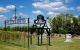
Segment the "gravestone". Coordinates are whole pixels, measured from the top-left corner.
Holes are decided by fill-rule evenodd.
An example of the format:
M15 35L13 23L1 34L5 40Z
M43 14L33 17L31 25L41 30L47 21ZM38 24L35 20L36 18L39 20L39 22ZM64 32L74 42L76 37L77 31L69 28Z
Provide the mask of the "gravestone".
M72 42L72 35L70 34L66 34L66 40L63 42Z
M45 33L43 33L42 38L43 40L47 39L47 34ZM39 39L41 39L41 35L39 35Z
M47 39L47 34L45 33L44 32L42 36L44 40Z

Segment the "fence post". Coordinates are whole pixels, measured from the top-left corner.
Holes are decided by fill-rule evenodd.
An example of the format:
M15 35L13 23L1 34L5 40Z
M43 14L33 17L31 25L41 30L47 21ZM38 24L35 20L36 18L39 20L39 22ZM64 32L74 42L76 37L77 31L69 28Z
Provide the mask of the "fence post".
M6 26L6 19L4 23L5 24L5 28L4 26L5 31L7 31Z
M29 41L30 43L29 38L29 17L28 20L28 49L29 47Z

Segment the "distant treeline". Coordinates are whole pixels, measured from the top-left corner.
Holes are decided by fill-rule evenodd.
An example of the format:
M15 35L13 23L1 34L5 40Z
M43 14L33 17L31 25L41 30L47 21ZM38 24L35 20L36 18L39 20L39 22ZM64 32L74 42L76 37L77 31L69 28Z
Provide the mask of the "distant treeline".
M16 27L7 26L6 29L6 31L28 31L28 27L28 26L14 26ZM5 27L0 27L0 31L1 30L5 31ZM31 28L31 26L29 26L29 28Z

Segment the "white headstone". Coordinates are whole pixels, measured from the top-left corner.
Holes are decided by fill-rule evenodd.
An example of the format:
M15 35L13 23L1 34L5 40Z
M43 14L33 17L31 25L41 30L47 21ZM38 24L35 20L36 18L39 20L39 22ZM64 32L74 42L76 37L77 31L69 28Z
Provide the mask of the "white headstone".
M72 42L72 35L70 34L66 34L66 40L63 42Z

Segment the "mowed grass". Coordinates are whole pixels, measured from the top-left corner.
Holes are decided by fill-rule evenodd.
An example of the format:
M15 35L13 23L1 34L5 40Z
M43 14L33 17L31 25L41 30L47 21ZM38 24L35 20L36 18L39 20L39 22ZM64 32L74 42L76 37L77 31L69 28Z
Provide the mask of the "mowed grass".
M29 50L26 48L24 48L17 45L5 42L0 41L0 50Z
M69 43L64 42L65 40L65 38L63 37L55 37L51 38L51 46L46 45L48 44L47 40L43 40L43 45L41 46L37 46L37 37L36 36L34 37L33 35L33 44L29 46L31 47L29 49L26 47L25 48L19 45L13 43L1 42L0 43L0 50L76 50L80 50L80 39L74 38L73 37L73 42ZM27 42L25 42L25 44L27 47ZM27 40L26 39L26 41L27 41Z

